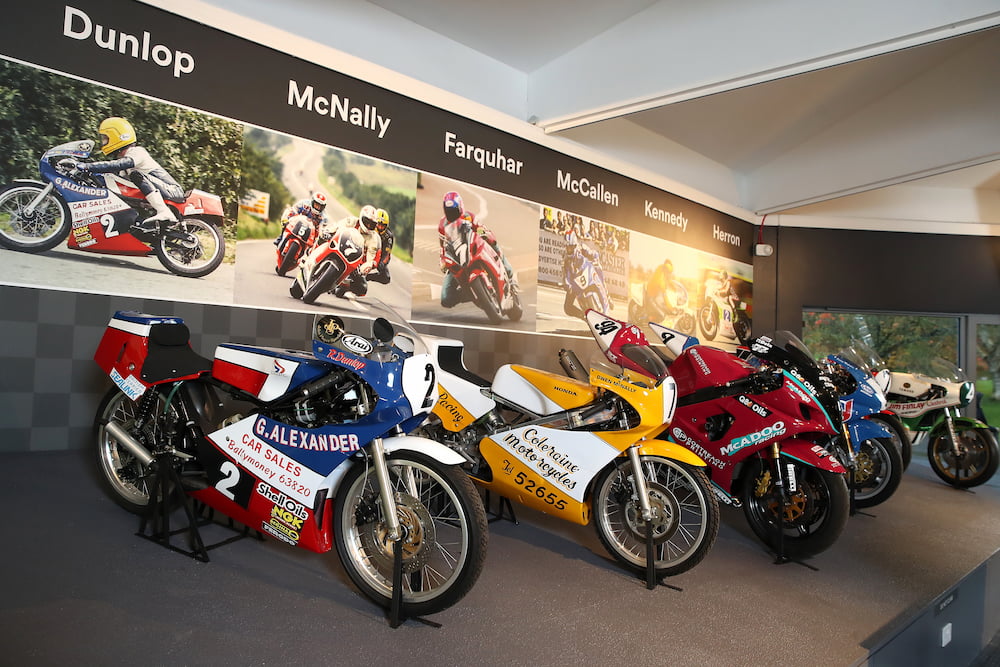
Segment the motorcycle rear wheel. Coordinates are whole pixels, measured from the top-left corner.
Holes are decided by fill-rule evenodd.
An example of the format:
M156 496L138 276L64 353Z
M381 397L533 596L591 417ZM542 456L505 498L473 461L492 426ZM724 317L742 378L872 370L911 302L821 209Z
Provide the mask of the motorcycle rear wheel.
M698 324L706 340L710 341L714 339L718 333L719 325L719 313L717 308L714 303L708 303L701 308L698 312Z
M177 222L164 225L161 234L154 243L154 250L161 264L174 274L185 277L202 277L211 273L222 263L225 253L225 241L218 225L198 218L185 218Z
M869 420L879 423L891 432L891 438L894 444L900 453L902 461L902 468L905 472L909 465L912 457L912 442L910 437L897 416L889 414L876 413L870 416Z
M44 186L35 184L11 184L0 190L0 246L13 250L36 253L51 249L65 241L70 232L71 216L67 206L60 198L51 193L39 203L34 212L29 216L23 210L42 190Z
M856 467L854 483L855 487L855 505L860 508L873 507L889 499L897 489L902 479L902 461L899 451L891 438L874 438L863 441L855 458Z
M503 315L500 304L500 297L493 285L485 276L481 276L470 284L474 297L475 302L485 313L492 324L497 324L502 321Z
M456 467L446 466L420 453L409 451L398 451L388 456L389 477L402 530L402 615L420 616L440 611L458 602L475 585L484 564L488 540L487 520L481 500L470 479ZM372 466L357 461L346 474L336 496L333 518L337 549L345 569L353 582L364 594L383 607L391 605L394 544L388 539L375 471Z
M950 440L947 433L940 430L930 436L927 452L931 467L937 476L947 484L960 488L969 488L988 482L996 472L1000 458L997 441L992 432L987 428L971 428L963 429L956 424L956 434L959 440L958 447L960 454L957 458L953 453Z
M275 269L278 276L284 276L291 268L295 266L299 258L301 251L301 246L299 242L292 240L285 244L284 253Z
M718 534L720 515L718 503L705 473L700 469L661 456L642 456L641 462L653 509L656 513L653 526L655 569L658 576L676 575L691 569L701 561L712 547ZM646 572L646 525L631 482L632 464L628 458L617 458L598 475L593 492L593 503L596 531L604 547L624 566L637 573Z
M106 424L112 421L128 433L133 428L140 406L116 388L112 388L104 397L97 411L94 425L96 462L102 487L114 502L131 513L142 514L148 505L152 472L150 466L145 465L106 431ZM163 412L164 398L159 396L153 412L158 415ZM160 434L159 426L153 426L152 437L157 438ZM170 415L176 418L176 412L171 408Z
M850 507L848 490L845 475L822 470L794 461L782 459L782 465L794 465L797 490L793 493L791 505L787 508L782 522L784 555L793 559L804 558L818 554L831 546L843 531L849 516ZM760 457L747 462L742 482L741 495L744 513L753 532L774 551L778 551L777 517L781 502L772 478L769 463Z

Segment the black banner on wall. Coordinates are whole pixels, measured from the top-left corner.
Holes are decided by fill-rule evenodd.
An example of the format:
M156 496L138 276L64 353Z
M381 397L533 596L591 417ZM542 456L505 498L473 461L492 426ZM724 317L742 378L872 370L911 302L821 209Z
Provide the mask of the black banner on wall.
M0 48L6 57L270 129L276 130L570 211L738 261L751 264L753 225L721 212L471 120L148 5L120 0L75 0L71 3L40 0L8 6L0 30Z

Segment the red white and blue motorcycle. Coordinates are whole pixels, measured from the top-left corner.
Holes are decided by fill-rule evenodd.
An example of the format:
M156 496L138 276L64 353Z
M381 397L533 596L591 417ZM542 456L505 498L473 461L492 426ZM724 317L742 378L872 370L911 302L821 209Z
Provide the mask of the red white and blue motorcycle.
M17 251L40 253L54 248L65 241L69 249L112 255L143 256L155 254L164 267L179 276L200 277L210 274L222 263L225 253L223 233L224 213L219 196L198 190L187 191L184 201L164 201L178 220L174 222L159 222L151 231L137 225L153 212L142 193L133 183L114 174L94 174L76 168L77 161L89 158L96 144L91 140L80 140L59 145L45 151L39 162L40 180L18 179L0 189L0 246Z
M437 612L457 602L472 588L482 568L487 544L486 516L479 496L459 466L465 460L456 452L428 439L404 435L423 421L436 402L436 368L421 337L386 307L371 302L366 319L344 320L335 315L317 315L313 325L311 350L302 352L228 343L217 346L213 360L201 357L189 346L189 330L180 318L119 311L110 321L94 358L116 384L101 402L95 421L97 463L105 489L121 507L154 520L154 536L169 543L169 518L157 528L156 515L173 501L189 510L188 497L258 532L320 554L335 547L350 578L370 599L408 617ZM188 538L205 550L195 532Z

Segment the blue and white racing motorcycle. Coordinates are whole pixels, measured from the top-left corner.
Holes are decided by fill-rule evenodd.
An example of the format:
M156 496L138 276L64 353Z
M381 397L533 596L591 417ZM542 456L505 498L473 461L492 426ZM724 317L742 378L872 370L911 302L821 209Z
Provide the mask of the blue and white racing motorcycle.
M839 394L838 400L844 425L849 436L851 448L846 454L849 460L843 462L853 473L853 489L855 506L862 508L875 506L887 500L897 489L902 479L903 463L899 448L895 445L892 433L880 420L871 418L886 408L886 390L889 378L887 372L873 376L864 362L848 349L829 356L824 361L825 370Z

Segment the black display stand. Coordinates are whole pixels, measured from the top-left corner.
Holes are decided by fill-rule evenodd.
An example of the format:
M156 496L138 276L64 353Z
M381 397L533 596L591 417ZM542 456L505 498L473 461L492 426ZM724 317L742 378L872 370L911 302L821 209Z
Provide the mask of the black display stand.
M237 528L231 519L225 527L235 532L233 536L206 546L200 534L200 527L216 524L211 510L190 498L184 491L182 479L174 467L171 453L162 453L155 456L151 466L153 470L152 482L149 488L149 503L140 520L139 530L136 535L160 545L170 550L203 562L210 562L208 551L250 536L250 529L245 526L241 529ZM171 530L171 513L178 504L183 507L187 524ZM171 537L187 532L189 549L171 543ZM257 539L264 539L258 532ZM202 515L207 508L208 516Z

